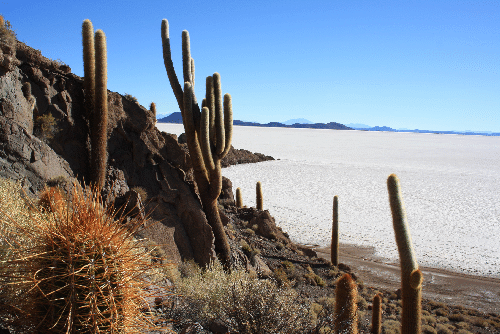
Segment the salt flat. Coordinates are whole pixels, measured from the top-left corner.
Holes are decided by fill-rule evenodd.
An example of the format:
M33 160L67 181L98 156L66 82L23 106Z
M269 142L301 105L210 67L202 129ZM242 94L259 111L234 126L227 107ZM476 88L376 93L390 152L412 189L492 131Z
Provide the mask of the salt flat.
M255 206L255 182L262 181L265 206L276 219L278 225L288 232L293 240L305 244L328 246L330 241L332 200L334 195L339 195L340 242L375 247L377 255L391 262L398 259L392 226L386 183L387 176L395 172L400 179L411 232L419 263L423 265L500 278L500 137L378 132L247 127L235 126L232 144L236 147L270 155L280 160L256 164L240 165L223 169L223 175L232 180L234 189L239 186L242 190L244 205ZM179 134L183 132L182 125L158 124L159 130Z

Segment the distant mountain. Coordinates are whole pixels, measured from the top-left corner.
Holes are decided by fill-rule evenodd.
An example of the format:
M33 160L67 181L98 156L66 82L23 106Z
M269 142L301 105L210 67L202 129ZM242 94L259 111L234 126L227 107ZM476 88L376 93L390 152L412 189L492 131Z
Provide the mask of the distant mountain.
M345 125L354 129L363 129L372 128L368 125L359 123L349 123L351 124L347 124Z
M285 122L283 124L287 125L302 124L312 124L314 123L306 119L302 118L297 118L299 119L292 119Z
M337 123L333 122L327 123L318 123L302 124L296 123L292 125L287 125L283 123L276 122L272 122L265 124L258 123L254 122L249 122L234 120L232 125L248 126L271 127L299 128L327 129L344 130L352 130L352 129L344 125Z
M442 134L478 135L489 136L500 136L500 133L482 131L445 131L423 130L416 129L412 130L408 129L395 129L385 126L376 126L372 127L368 126L364 127L364 124L348 124L348 126L333 122L327 123L312 123L302 118L298 119L293 119L284 123L276 122L272 122L265 124L237 120L233 120L233 125L248 126L271 127L302 128L324 129L347 130L351 130L353 129L365 131L377 131L400 132L427 133ZM182 117L180 112L174 112L168 116L157 120L160 123L182 123ZM291 122L294 124L286 124Z
M169 115L169 116L158 119L157 118L157 122L162 123L183 123L182 119L182 115L181 112L175 112Z
M237 120L233 120L233 125L251 126L270 127L276 127L299 128L310 128L325 129L348 130L352 130L350 128L338 123L332 122L326 124L324 123L312 123L304 124L296 123L289 125L282 123L276 122L272 122L265 124L258 123L254 122L249 122ZM157 122L162 123L182 123L182 117L180 112L174 112L168 116L157 120ZM303 119L299 120L308 121Z

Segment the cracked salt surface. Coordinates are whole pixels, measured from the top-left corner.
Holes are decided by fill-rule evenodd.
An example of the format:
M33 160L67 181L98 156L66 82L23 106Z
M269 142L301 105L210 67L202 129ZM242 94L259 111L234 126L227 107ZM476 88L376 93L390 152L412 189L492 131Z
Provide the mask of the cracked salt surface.
M262 182L265 208L276 218L276 222L298 243L327 246L330 242L333 195L339 195L339 238L341 242L375 247L376 255L391 261L398 261L386 185L387 176L395 172L400 180L411 233L418 260L421 265L444 268L456 271L500 278L500 137L445 135L403 133L243 127L235 126L232 143L235 147L270 155L280 160L255 164L239 165L223 169L223 174L233 182L233 189L241 187L244 205L255 206L255 185L258 180ZM158 124L162 131L179 134L183 132L182 125Z

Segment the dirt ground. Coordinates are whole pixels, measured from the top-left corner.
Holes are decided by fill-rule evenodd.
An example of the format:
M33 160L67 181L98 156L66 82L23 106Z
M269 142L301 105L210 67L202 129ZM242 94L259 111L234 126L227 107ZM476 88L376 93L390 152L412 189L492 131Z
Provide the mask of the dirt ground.
M500 313L500 279L470 275L434 268L420 267L424 275L423 292L423 298L428 298L454 305L460 305L477 309L487 313ZM339 246L339 262L344 263L351 267L367 286L396 291L400 286L400 275L399 264L388 264L375 257L373 248L344 244ZM330 259L330 248L314 248L319 257Z

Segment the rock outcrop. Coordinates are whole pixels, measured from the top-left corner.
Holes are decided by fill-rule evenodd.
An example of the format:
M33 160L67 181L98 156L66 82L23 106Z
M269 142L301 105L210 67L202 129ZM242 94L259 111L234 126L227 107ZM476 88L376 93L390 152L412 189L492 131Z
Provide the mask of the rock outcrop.
M43 188L47 182L66 181L76 178L82 183L89 179L88 160L90 144L89 135L89 118L84 108L83 79L73 74L68 66L46 59L37 51L17 41L16 50L16 59L11 59L11 64L19 65L0 69L0 176L23 181L24 188L30 193L35 194ZM215 258L212 231L205 218L193 181L188 152L177 141L176 136L161 132L155 126L155 119L152 112L117 93L108 92L109 119L108 124L108 177L105 192L109 200L125 201L133 194L147 194L145 209L154 223L140 233L162 246L170 260L192 259L201 264L206 264ZM22 87L26 83L30 83L31 95L36 100L36 107L31 104Z

